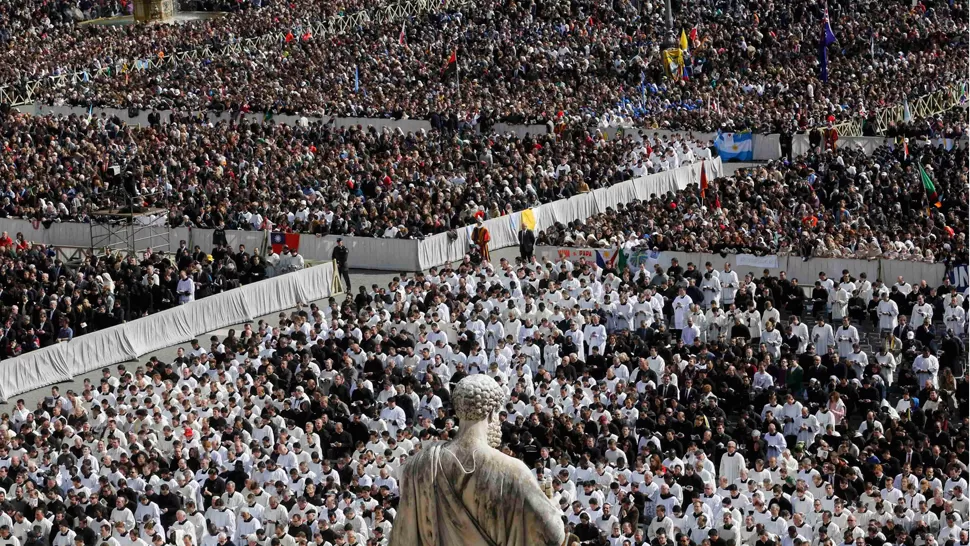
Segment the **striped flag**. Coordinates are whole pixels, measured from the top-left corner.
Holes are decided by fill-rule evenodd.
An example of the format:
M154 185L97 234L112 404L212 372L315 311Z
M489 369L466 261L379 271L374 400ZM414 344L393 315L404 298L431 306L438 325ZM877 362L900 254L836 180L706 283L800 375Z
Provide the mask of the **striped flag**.
M920 163L918 167L920 178L926 192L928 202L938 208L942 207L935 185L922 165Z

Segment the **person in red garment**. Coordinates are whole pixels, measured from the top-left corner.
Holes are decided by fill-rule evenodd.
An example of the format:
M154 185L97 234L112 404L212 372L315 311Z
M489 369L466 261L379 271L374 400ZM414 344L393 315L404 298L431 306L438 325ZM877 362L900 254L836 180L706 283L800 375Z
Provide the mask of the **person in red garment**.
M480 250L483 261L490 261L490 258L488 244L490 241L490 232L484 225L482 217L478 217L476 226L472 232L472 241Z

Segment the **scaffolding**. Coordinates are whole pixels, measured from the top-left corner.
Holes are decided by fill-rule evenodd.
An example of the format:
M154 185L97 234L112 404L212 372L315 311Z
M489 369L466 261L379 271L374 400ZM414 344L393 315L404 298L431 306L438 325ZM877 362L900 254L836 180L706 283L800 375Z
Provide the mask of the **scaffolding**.
M138 252L150 248L154 251L169 251L171 247L171 231L166 224L167 210L163 208L144 208L136 204L136 198L128 193L120 183L102 195L102 202L109 203L109 207L89 212L90 246L91 252L102 254L108 252L125 256L134 255Z

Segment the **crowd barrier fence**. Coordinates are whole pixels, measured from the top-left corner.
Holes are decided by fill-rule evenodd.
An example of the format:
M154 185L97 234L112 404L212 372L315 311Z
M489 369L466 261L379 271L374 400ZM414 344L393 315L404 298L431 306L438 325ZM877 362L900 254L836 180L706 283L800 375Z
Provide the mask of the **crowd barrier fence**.
M422 130L428 132L433 129L429 120L416 119L373 118L278 114L271 117L274 123L292 126L296 126L303 122L312 123L320 122L333 124L338 127L350 127L359 126L366 127L399 129L405 133L416 132ZM128 109L96 107L89 108L78 106L60 105L56 106L36 103L15 107L19 112L32 115L94 116L117 117L129 125L144 127L151 125L148 118L153 111L159 113L163 122L170 118L172 110L140 110L133 117ZM542 124L524 125L501 123L495 123L490 131L495 134L505 134L512 133L521 138L527 135L540 135L549 133L548 127ZM216 123L233 119L229 112L179 110L180 114L204 115L206 120ZM237 122L262 123L265 118L263 113L242 113L236 118Z
M452 240L448 233L437 234L422 240L303 234L300 238L299 252L307 260L316 261L330 260L338 237L350 250L349 267L356 269L395 271L419 271L461 259L468 251L472 226L456 229L457 238ZM530 209L535 216L537 231L547 228L557 221L564 222L586 218L605 211L606 207L647 198L651 195L685 188L690 184L699 184L700 163L620 183L613 186ZM0 219L0 229L11 234L23 233L27 241L58 247L91 247L91 225L71 222L55 222L48 227L19 219ZM491 232L493 250L517 245L517 234L522 213L518 212L484 222ZM212 248L213 229L179 227L170 229L169 238L173 246L184 240L190 247L196 245L207 251ZM267 244L267 231L226 230L228 244L235 250L241 244L251 251ZM159 236L138 241L136 251L151 247L156 250L165 237ZM712 179L722 173L720 159L707 160L707 173Z
M0 400L5 401L25 392L66 381L100 368L132 360L146 354L175 344L187 342L199 335L233 325L252 321L259 317L325 298L342 290L332 261L317 266L247 285L123 324L78 337L70 341L51 346L0 362Z
M535 229L537 233L550 227L557 222L565 223L576 220L584 220L620 203L628 203L638 199L648 199L651 195L681 190L692 184L699 184L701 163L696 163L677 169L639 178L540 206L529 210L535 219ZM455 231L456 236L446 233L438 234L423 240L419 246L419 269L423 270L462 259L469 250L473 226ZM524 210L513 214L489 220L483 223L491 235L490 250L494 250L518 245L518 232ZM720 158L705 161L708 176L712 178L721 174L722 168Z
M780 134L753 134L752 139L752 161L770 161L780 159L782 155ZM677 134L682 135L688 134L694 138L712 142L717 138L717 133L675 131L655 129L643 129L632 127L624 128L612 127L604 131L608 138L615 138L618 134L631 136L640 141L640 133L651 137L655 134L666 137ZM878 148L886 144L895 144L895 138L876 136L877 137L847 136L842 135L838 141L837 148L861 148L867 155L871 155ZM794 134L792 141L792 154L796 156L808 153L811 148L808 134ZM934 145L958 146L967 147L967 138L955 139L934 138L928 140Z

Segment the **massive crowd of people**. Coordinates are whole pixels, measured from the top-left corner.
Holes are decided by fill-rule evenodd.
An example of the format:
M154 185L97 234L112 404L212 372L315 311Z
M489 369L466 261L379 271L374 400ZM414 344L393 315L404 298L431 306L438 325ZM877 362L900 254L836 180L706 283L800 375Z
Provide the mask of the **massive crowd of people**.
M477 214L490 218L603 187L650 172L657 172L711 157L711 144L679 135L666 140L654 135L643 144L631 138L605 140L595 129L578 127L556 134L530 136L461 134L444 131L405 133L401 131L316 123L307 125L202 123L187 115L147 129L131 128L116 118L33 116L11 113L3 117L0 128L11 152L0 157L0 172L5 176L2 215L46 220L86 220L91 211L125 205L104 188L127 183L138 192L136 204L168 210L167 225L251 230L270 229L308 233L410 238L421 237L473 224ZM108 170L117 164L120 168L117 176Z
M19 232L14 238L4 231L0 238L0 359L11 358L43 347L69 342L75 337L113 326L276 275L304 268L304 260L295 250L285 249L279 254L261 249L231 248L223 240L206 253L199 246L189 247L183 240L175 251L169 252L147 250L136 256L109 252L89 255L79 264L65 264L54 247L31 243Z
M494 378L509 396L501 415L502 452L523 459L540 481L551 480L551 492L572 535L567 544L623 546L663 545L697 546L844 545L957 546L968 542L966 373L964 343L967 301L957 293L915 330L896 301L900 292L930 297L925 283L898 281L893 288L846 274L821 290L840 290L848 284L881 302L868 314L848 316L837 306L808 297L790 278L768 276L741 281L728 264L706 273L727 287L711 298L695 294L701 271L675 264L657 273L604 270L592 262L484 262L473 256L459 265L401 277L291 313L178 350L174 358L121 365L65 394L55 387L35 408L18 401L0 423L0 507L0 539L29 546L261 545L386 545L393 530L402 464L431 441L453 439L460 428L448 393L462 377L483 372ZM911 314L927 316L921 300Z
M968 153L965 145L946 150L944 146L919 145L914 139L911 143L882 146L871 155L850 146L831 151L816 150L806 156L736 171L735 175L714 180L701 198L699 185L627 204L582 221L558 224L538 235L538 244L584 247L666 250L694 252L773 254L823 257L884 258L933 262L966 263L967 257L968 180L967 175ZM924 186L918 169L922 164L939 197L939 208Z
M393 530L402 465L429 441L453 439L461 426L450 401L451 388L467 374L489 374L507 391L500 448L549 481L575 546L969 546L967 293L934 279L819 278L809 293L787 275L739 278L729 264L614 271L584 262L495 261L474 251L461 264L400 277L310 307L178 349L174 357L122 365L63 394L56 388L33 408L19 401L0 417L0 546L385 546ZM862 116L965 80L968 55L966 2L923 2L672 2L689 42L686 68L673 79L659 52L676 44L659 2L477 2L393 21L374 20L337 35L315 36L310 23L386 6L360 2L186 1L186 6L230 13L176 26L81 25L85 19L131 13L130 0L17 0L0 5L0 84L52 104L172 110L141 130L105 116L28 116L0 107L0 217L85 222L93 210L132 206L111 188L122 187L138 206L165 210L167 225L416 239L711 157L713 147L688 131L724 129L790 133ZM541 232L538 243L595 247L963 262L967 260L968 149L920 145L915 138L966 134L964 108L890 127L913 141L865 153L843 146L748 169L692 187ZM53 248L2 233L0 240L0 358L8 358L301 267L303 258L217 244L208 252L182 244L172 253L96 254L69 268ZM433 131L409 132L306 122L291 125L240 122L239 112L430 119ZM820 81L817 44L826 8L838 41L828 49L828 82ZM491 132L495 121L547 124L549 134L517 136ZM207 46L213 53L157 67L137 63ZM271 33L280 40L221 54L222 46ZM89 75L56 85L47 77L78 70ZM636 126L626 137L604 138L602 128ZM227 111L216 123L184 112ZM686 132L662 139L646 126Z
M353 29L344 35L315 37L306 31L313 17L334 11L312 2L275 4L231 14L224 19L146 30L111 27L82 27L43 35L45 47L38 47L34 31L11 34L7 80L16 85L16 79L75 68L123 64L204 45L221 46L237 38L275 32L287 38L267 47L253 47L229 56L214 55L121 75L115 70L61 86L42 86L34 92L45 101L147 108L242 110L353 116L430 118L434 114L473 120L479 116L517 122L583 119L587 116L622 124L640 123L673 129L750 129L767 132L822 125L830 115L840 120L872 112L962 81L967 55L965 5L916 5L900 1L874 9L869 2L829 5L830 17L839 41L830 53L829 82L820 82L816 46L823 13L820 5L753 2L722 4L711 2L678 5L678 20L692 22L688 77L671 82L659 55L669 38L660 7L648 2L509 3L490 1L467 6L456 12L421 14L408 21L377 22ZM444 70L451 53L456 53L459 78ZM901 15L884 21L877 15L889 9Z
M9 86L24 85L28 82L49 76L87 70L93 74L103 68L112 67L114 72L124 65L134 66L135 61L207 47L218 48L243 38L259 37L288 28L298 28L342 14L356 13L364 9L364 4L350 0L339 3L301 0L285 3L257 0L243 0L231 3L231 9L222 17L200 19L176 25L139 26L116 24L81 24L86 20L132 14L133 1L85 0L79 3L20 0L6 5L0 16L0 36L5 44L0 71L0 82Z

